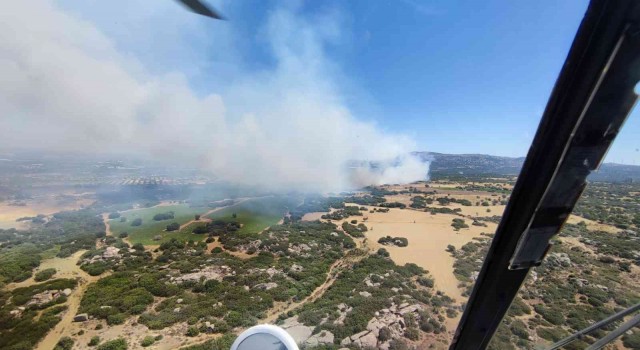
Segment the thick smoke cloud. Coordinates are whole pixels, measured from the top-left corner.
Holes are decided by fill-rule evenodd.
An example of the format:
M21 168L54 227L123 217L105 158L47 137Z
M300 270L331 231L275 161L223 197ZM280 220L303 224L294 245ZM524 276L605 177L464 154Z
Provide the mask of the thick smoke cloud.
M331 191L369 184L405 182L424 179L429 166L407 155L417 147L410 138L385 132L375 125L354 117L341 97L334 69L325 54L325 44L340 37L341 28L331 15L312 22L297 14L296 8L281 8L270 12L263 32L275 65L258 73L249 73L235 67L233 81L207 96L193 91L185 74L180 72L158 73L145 67L144 63L127 51L119 50L114 42L92 23L62 10L53 3L45 0L24 0L5 5L0 14L0 109L2 124L0 131L0 147L4 149L24 149L96 154L136 154L174 163L197 166L227 180L274 189L294 189ZM394 167L373 171L367 168L349 169L348 164L354 160L385 162L395 160ZM222 38L225 46L234 41Z

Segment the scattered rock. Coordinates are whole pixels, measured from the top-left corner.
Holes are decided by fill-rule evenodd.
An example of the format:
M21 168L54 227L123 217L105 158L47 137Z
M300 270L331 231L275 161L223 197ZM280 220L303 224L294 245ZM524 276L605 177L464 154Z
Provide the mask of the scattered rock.
M81 313L83 314L78 314L73 318L73 322L84 322L88 320L89 318L87 313Z
M547 256L546 262L550 268L563 268L570 267L571 265L571 261L567 253L552 253Z
M35 305L39 305L46 304L58 298L62 295L60 291L58 290L46 290L46 291L33 295L31 299L26 304L26 306Z
M235 275L235 271L233 271L227 266L209 266L204 268L200 270L197 269L193 272L178 276L169 278L171 282L176 284L180 284L188 281L199 282L203 277L205 281L208 280L213 280L222 281L223 277L230 275Z
M253 289L262 290L269 290L278 287L278 284L273 282L270 282L266 283L262 283L256 284L253 288Z

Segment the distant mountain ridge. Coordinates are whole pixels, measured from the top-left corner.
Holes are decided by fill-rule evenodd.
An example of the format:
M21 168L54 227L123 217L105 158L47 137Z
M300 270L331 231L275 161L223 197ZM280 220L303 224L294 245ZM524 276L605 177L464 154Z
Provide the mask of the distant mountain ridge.
M457 175L505 175L516 176L519 174L524 162L525 157L509 157L495 156L483 154L450 154L431 152L413 152L413 154L419 156L425 161L431 161L430 172L431 176ZM640 166L611 163L604 163L598 171L591 174L588 180L595 181L622 182L636 181L640 181Z

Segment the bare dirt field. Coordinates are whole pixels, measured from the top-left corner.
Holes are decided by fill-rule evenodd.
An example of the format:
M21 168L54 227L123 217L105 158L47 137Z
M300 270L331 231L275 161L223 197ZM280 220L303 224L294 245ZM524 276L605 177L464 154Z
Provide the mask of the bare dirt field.
M436 289L440 290L460 303L467 299L461 295L461 290L457 287L459 283L453 273L453 266L454 260L446 250L448 244L459 248L476 237L480 237L480 233L493 233L497 225L492 223L487 223L487 227L470 226L457 232L451 227L452 219L461 217L456 215L444 214L433 215L425 212L407 209L391 209L388 213L375 212L365 214L369 219L365 221L358 217L351 217L347 220L356 219L365 224L369 230L365 234L367 239L366 243L374 252L383 247L388 250L392 259L399 264L414 263L428 270L434 276ZM378 239L387 235L407 238L410 244L406 247L386 246L377 243ZM309 213L303 217L303 220L318 220L323 213ZM340 221L333 221L340 226ZM366 207L370 210L374 207ZM470 220L466 219L469 225Z

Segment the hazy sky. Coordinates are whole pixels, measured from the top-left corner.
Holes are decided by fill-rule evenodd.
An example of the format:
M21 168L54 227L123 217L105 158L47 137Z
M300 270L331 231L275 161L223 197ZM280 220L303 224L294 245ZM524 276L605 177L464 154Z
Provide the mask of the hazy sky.
M314 103L311 134L329 131L339 118L347 118L343 128L366 128L366 132L338 131L336 154L342 146L350 148L349 155L362 151L363 144L350 145L346 139L363 137L369 143L381 143L380 148L401 144L391 152L371 151L371 158L390 155L409 148L449 153L484 153L509 156L525 156L549 95L586 7L586 1L421 1L417 0L289 1L210 1L230 20L222 22L191 14L172 0L140 0L121 2L90 0L34 1L48 4L99 33L103 44L83 49L87 53L113 56L131 78L137 81L132 91L140 91L140 86L161 92L151 100L169 102L164 96L175 96L174 88L186 94L181 104L168 106L146 101L141 113L138 101L131 102L135 120L143 120L152 114L171 107L176 114L193 99L202 102L188 112L198 116L210 108L224 115L223 121L242 120L233 128L271 125L275 130L287 120L260 116L259 111L277 113L282 106L273 99L294 98L299 104ZM640 116L636 111L630 118L606 160L640 165ZM307 113L307 106L287 106L280 110L295 125L296 112ZM88 126L87 139L105 138L98 127ZM285 143L273 149L270 156L296 145ZM95 78L109 81L109 73L97 72ZM286 137L287 130L263 137ZM214 128L217 122L208 119L202 126ZM67 34L73 44L78 40L77 33ZM188 122L200 123L201 117L192 117ZM256 154L250 154L245 161L255 161ZM330 122L322 127L324 114ZM313 150L297 156L309 157ZM316 142L332 142L327 137ZM20 36L20 28L12 28Z

